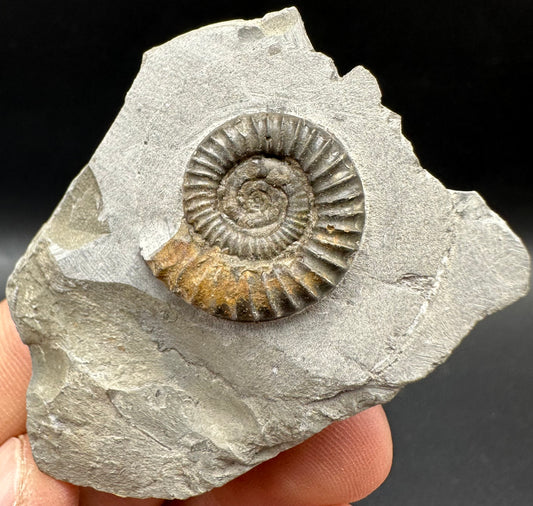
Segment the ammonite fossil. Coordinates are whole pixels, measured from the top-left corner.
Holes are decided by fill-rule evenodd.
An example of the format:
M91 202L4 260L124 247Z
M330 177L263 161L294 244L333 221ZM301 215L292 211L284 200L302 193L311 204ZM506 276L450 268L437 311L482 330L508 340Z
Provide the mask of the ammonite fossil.
M365 217L363 189L354 164L341 144L331 133L307 120L292 115L276 113L243 114L216 128L201 142L189 162L183 183L184 220L177 234L148 262L153 272L174 292L190 303L216 316L237 321L262 321L288 316L317 301L339 283L359 245Z

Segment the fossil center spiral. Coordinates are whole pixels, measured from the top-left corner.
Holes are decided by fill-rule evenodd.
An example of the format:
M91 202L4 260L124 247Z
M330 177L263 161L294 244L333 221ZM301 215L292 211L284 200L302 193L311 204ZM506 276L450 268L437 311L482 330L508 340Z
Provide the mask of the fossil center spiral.
M274 257L283 251L292 243L300 239L312 220L312 190L302 169L295 160L255 155L237 164L223 177L217 190L218 207L227 226L232 228L233 235L230 241L223 242L216 236L212 243L226 249L228 253L244 258L264 259Z
M183 221L176 235L166 243L148 264L154 273L175 293L191 304L215 316L238 321L257 321L277 319L300 311L325 295L339 283L357 251L365 220L363 188L354 164L340 141L331 133L307 120L288 114L260 112L238 116L216 128L199 143L188 164L183 181Z

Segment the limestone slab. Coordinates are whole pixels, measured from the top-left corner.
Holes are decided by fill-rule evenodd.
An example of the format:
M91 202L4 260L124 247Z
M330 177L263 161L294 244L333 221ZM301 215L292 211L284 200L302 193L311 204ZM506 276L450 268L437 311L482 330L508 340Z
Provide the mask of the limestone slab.
M34 372L28 392L28 430L36 462L45 473L69 482L130 497L188 498L216 487L311 436L333 422L392 399L402 387L425 376L446 359L476 322L527 293L530 260L522 242L475 192L450 191L421 167L409 142L402 135L400 117L383 106L376 79L361 66L340 77L331 59L313 50L296 9L289 8L252 21L237 20L211 25L185 34L147 52L122 109L98 148L18 263L8 282L8 303L21 337L30 347ZM183 182L190 159L212 130L241 115L262 113L300 118L335 136L352 161L364 191L364 228L348 267L331 292L289 316L271 321L243 322L221 319L188 303L154 275L148 264L177 233L184 219Z

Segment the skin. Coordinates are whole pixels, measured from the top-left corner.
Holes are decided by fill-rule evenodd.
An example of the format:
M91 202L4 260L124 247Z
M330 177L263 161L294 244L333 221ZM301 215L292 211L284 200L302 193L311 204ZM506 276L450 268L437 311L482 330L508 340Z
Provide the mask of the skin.
M39 471L33 460L25 426L25 395L31 374L31 362L28 348L21 342L8 310L7 303L2 301L0 308L0 506L156 506L162 505L185 506L346 506L365 497L381 485L389 473L392 461L392 439L386 416L381 406L376 406L343 421L334 423L316 435L297 446L282 453L223 486L200 496L186 500L165 501L161 499L141 499L122 498L88 488L79 487L56 480Z

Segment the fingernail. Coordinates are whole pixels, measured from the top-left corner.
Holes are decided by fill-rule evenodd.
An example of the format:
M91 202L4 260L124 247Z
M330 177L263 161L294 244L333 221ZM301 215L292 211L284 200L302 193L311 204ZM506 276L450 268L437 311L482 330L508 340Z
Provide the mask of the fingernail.
M14 506L16 499L16 495L19 467L21 444L17 438L13 437L5 442L0 448L0 506Z

